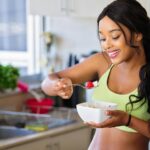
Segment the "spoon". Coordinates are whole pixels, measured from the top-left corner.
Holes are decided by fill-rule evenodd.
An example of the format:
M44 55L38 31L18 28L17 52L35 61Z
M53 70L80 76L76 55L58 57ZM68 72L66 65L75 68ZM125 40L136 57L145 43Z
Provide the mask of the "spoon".
M95 82L88 81L86 84L87 85L77 84L72 84L72 86L77 86L81 87L85 89L91 89L99 86L96 80Z

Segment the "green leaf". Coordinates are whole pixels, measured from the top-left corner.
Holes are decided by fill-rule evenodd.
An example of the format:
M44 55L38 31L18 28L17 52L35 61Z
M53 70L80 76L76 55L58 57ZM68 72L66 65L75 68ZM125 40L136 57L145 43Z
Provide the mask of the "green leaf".
M0 90L10 89L14 89L17 87L17 83L19 76L20 78L19 69L15 67L14 67L11 65L5 65L7 66L0 65Z

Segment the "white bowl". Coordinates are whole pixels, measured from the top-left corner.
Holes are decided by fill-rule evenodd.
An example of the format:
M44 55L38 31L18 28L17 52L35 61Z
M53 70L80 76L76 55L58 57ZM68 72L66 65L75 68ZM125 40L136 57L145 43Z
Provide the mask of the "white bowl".
M81 103L76 105L77 111L81 119L85 122L92 122L99 123L107 119L108 118L109 118L108 114L107 116L105 112L107 110L113 110L117 109L117 105L116 103L112 103L100 101L101 102L94 101L92 102L87 102Z

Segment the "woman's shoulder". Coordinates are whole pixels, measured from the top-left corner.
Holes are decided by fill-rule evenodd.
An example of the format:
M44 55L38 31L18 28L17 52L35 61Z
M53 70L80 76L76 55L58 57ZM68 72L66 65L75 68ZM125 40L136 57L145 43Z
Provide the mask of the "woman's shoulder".
M60 77L66 77L70 78L73 82L78 83L82 83L86 81L92 80L99 79L99 77L101 77L103 73L105 73L107 69L111 66L111 62L109 58L106 53L102 52L98 52L98 53L92 55L87 58L80 63L66 69L56 73Z
M112 64L111 60L110 60L108 55L106 55L108 54L104 52L101 52L97 53L91 56L91 59L93 60L91 60L94 64L98 71L100 76L106 72L106 71Z

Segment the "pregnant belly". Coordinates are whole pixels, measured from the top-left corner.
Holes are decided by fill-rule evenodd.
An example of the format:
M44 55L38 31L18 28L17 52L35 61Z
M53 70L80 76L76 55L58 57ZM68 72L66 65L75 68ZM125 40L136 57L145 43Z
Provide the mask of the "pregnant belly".
M96 129L96 131L92 141L88 149L89 150L142 150L148 150L148 145L149 139L144 136L138 133L127 132L119 130L120 129L112 128L106 128L102 129Z

